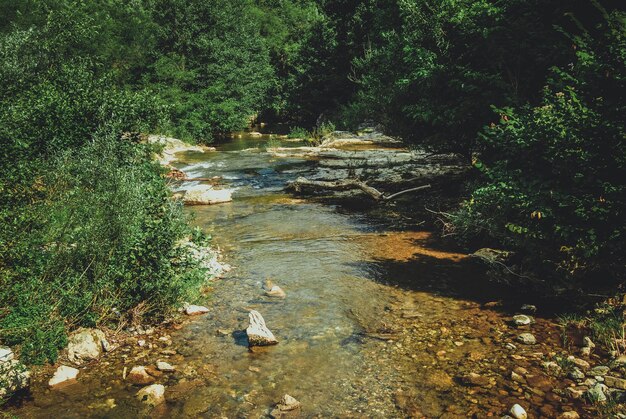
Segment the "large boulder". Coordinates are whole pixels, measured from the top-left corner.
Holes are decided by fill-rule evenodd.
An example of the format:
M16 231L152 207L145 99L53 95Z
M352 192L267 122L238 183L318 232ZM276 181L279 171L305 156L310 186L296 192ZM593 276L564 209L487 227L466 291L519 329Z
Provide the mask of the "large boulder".
M15 359L13 351L7 347L0 347L0 399L11 396L14 392L28 387L30 383L30 373L22 363Z
M90 361L98 358L109 349L109 344L102 330L81 328L70 335L68 346L68 359L73 362L79 364L85 361Z
M209 205L228 202L232 201L232 190L228 189L214 189L209 185L203 185L186 191L185 195L183 197L183 202L187 205Z
M249 313L249 325L246 331L248 338L249 346L267 346L277 344L278 342L272 332L268 329L262 316L257 310L251 310Z

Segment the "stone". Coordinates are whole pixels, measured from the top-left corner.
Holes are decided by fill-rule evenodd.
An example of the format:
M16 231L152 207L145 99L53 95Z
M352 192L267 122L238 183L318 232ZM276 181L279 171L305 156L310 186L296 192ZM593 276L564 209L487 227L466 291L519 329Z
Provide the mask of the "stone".
M482 376L476 373L472 372L468 374L460 377L460 381L464 384L468 386L472 386L483 387L489 385L490 381L488 377Z
M51 387L56 385L67 381L76 379L79 373L78 369L71 367L62 365L58 367L53 376L49 381L48 384Z
M512 371L511 374L511 378L514 382L521 383L525 383L526 381L522 376L514 371Z
M133 384L140 385L152 384L156 379L150 375L147 370L144 366L136 366L131 369L127 376L126 380Z
M581 380L585 378L585 374L577 367L573 367L569 374L568 374L571 379L576 380Z
M579 399L584 395L585 391L585 389L583 388L567 387L564 391L567 396L572 399Z
M91 329L81 328L71 334L68 340L68 359L77 364L81 364L82 362L97 359L105 352L109 349L109 344L104 333L100 330L96 329Z
M589 357L591 354L592 348L590 347L585 346L580 349L580 352L582 356Z
M568 359L569 360L575 365L580 368L585 370L589 368L590 368L590 366L589 362L586 361L579 358L573 357L575 356L569 356Z
M513 252L498 249L486 248L482 248L469 255L470 257L477 258L489 264L501 264L507 262L513 254Z
M286 297L286 293L277 285L273 285L271 289L265 291L265 295L270 297L279 298L284 298Z
M301 403L290 395L285 394L270 414L270 416L276 419L291 417L298 417L301 407Z
M529 417L528 416L525 410L522 406L518 404L514 404L510 410L510 412L509 412L513 418L518 419L526 419Z
M607 375L610 370L608 366L604 366L600 365L592 368L588 371L587 370L587 375L592 377L599 376L603 376Z
M575 411L567 411L569 412L565 412L560 415L559 415L557 419L578 419L580 418L579 414Z
M604 377L604 383L609 387L616 388L622 390L626 390L626 380L621 378L610 376L608 376L608 375Z
M601 403L606 402L607 398L604 392L604 388L607 387L598 383L592 387L587 390L585 394L589 401L593 403Z
M513 323L517 326L523 326L530 325L532 322L532 318L526 315L520 314L521 315L517 315L513 316Z
M14 354L11 348L3 346L0 346L0 363L12 361L14 358Z
M554 375L558 375L560 374L562 370L561 366L557 363L553 361L546 361L542 363L543 368L550 374Z
M27 388L30 384L30 373L24 365L18 360L16 360L13 351L8 347L0 347L0 399L10 396L17 391Z
M165 401L165 387L160 384L153 384L143 388L137 392L136 397L138 400L147 405L153 407L159 405Z
M521 306L520 310L524 312L530 313L534 313L537 311L537 307L534 305L529 304L525 304Z
M232 202L232 190L228 189L215 189L210 185L202 185L186 191L182 201L187 205L210 205L229 202Z
M593 342L588 336L585 336L583 339L583 347L595 348L596 345Z
M167 372L171 372L175 371L175 367L170 364L166 362L162 361L158 361L156 364L157 369L160 371Z
M197 315L204 314L209 312L208 308L204 306L194 305L187 305L185 308L185 313L188 315Z
M530 333L523 333L518 336L517 340L522 343L528 345L532 345L536 344L536 338Z
M248 338L249 346L265 346L277 344L278 342L272 332L268 329L262 316L257 310L251 310L249 313L249 325L246 331Z

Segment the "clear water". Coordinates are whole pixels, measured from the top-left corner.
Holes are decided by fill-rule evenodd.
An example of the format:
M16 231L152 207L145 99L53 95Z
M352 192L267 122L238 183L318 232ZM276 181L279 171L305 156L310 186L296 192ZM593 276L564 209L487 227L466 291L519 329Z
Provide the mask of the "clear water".
M267 417L272 407L286 392L302 402L302 417L457 417L469 415L500 415L522 396L513 390L501 390L512 362L502 343L513 338L501 313L480 306L495 290L480 287L475 280L479 275L461 254L438 249L427 232L396 230L392 211L379 210L376 217L366 212L348 212L329 204L296 198L282 192L286 182L310 171L314 161L275 158L263 151L271 138L242 136L219 146L217 153L188 153L177 165L191 177L222 177L223 186L236 189L232 203L188 208L198 226L211 233L234 269L226 277L212 284L207 305L211 311L171 334L172 346L166 346L154 336L145 338L154 348L122 348L81 372L79 383L60 390L47 390L44 383L35 383L31 397L10 411L22 417ZM167 403L148 411L133 397L139 388L122 381L122 368L155 363L159 358L176 365L177 372L158 378L167 388ZM248 350L245 334L250 309L258 310L280 342L277 346ZM470 370L489 376L495 384L487 389L466 389L455 378ZM285 290L287 298L280 301L263 296L262 284L268 277ZM106 399L114 399L116 407L106 407ZM538 325L535 333L540 337L543 329ZM559 338L544 335L543 340Z

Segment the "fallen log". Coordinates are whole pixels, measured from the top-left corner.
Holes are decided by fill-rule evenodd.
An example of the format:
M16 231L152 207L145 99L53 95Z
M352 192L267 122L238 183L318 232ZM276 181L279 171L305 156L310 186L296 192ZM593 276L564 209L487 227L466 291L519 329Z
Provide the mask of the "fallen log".
M359 189L377 201L389 201L403 194L430 188L430 184L420 186L404 190L390 195L386 195L377 189L368 185L364 182L354 179L350 179L334 181L322 181L310 180L303 177L299 177L288 186L296 192L302 192L303 188L308 188L328 190L344 190Z

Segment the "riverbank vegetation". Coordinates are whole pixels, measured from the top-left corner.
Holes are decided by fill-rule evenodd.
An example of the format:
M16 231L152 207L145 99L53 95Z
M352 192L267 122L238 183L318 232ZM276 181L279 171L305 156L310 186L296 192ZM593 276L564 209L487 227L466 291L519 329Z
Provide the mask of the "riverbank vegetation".
M246 126L255 119L288 121L296 134L316 138L331 126L350 130L366 119L381 124L389 133L436 152L456 152L474 165L474 173L457 208L445 208L447 232L470 249L489 246L517 251L524 277L565 288L613 286L624 277L625 148L626 14L612 1L444 0L353 1L349 0L139 0L128 2L117 0L0 1L0 168L0 342L19 345L31 361L54 359L70 328L116 320L140 306L158 317L196 288L202 277L192 264L176 264L180 240L189 235L180 207L172 203L160 169L151 159L152 148L141 142L139 133L158 132L201 143Z

